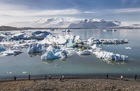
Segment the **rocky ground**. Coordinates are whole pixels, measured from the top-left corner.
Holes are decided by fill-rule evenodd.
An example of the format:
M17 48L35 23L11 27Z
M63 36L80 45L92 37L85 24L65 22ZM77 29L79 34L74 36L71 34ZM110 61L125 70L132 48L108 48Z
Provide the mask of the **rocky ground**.
M14 81L1 81L0 84L0 91L140 91L140 81L138 80L136 81L133 79L122 80L118 79L65 79L62 81L61 81L58 79L48 79L46 80L30 80Z

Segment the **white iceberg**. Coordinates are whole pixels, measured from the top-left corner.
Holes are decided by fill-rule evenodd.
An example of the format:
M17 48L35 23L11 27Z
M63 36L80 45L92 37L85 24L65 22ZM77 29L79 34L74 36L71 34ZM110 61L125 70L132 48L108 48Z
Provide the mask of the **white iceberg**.
M91 55L91 51L87 50L82 50L84 51L80 50L76 53L79 55Z
M54 53L55 52L50 50L48 51L44 54L41 56L41 60L52 60L60 58L62 59L66 59L67 57L67 52L65 50Z
M0 46L0 52L7 50L6 49L1 43Z
M94 51L93 54L94 54L99 58L102 60L111 61L109 60L120 61L127 61L128 60L128 56L119 54L116 54L112 52L109 52L101 50L99 51Z
M62 36L61 35L57 36L54 36L50 34L51 35L49 35L44 38L45 39L41 41L42 44L46 44L44 43L51 44L55 43L61 45L62 45L66 43L66 39Z
M128 39L96 39L92 37L87 40L87 44L91 45L96 44L123 44L128 43Z
M37 43L33 43L29 45L27 52L30 53L38 53L42 52L42 45Z
M12 34L12 39L15 40L24 39L24 35L26 34L23 33L17 33L13 35Z
M9 49L9 50L1 52L2 56L7 56L14 55L15 56L22 53L22 51L17 49L12 50L14 49Z

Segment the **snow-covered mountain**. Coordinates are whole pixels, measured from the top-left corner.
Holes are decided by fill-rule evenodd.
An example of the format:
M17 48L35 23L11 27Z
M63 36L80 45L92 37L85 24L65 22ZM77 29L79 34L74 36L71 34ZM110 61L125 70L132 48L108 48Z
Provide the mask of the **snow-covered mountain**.
M85 19L69 18L64 18L58 17L60 18L52 18L44 19L40 19L36 21L28 22L18 22L6 24L5 26L20 27L25 27L40 28L112 28L125 27L123 28L128 27L140 27L140 22L139 24L135 23L134 24L130 24L126 22L115 21L100 19Z
M68 26L71 28L110 28L114 27L122 25L121 24L121 22L117 21L108 21L101 19L102 20L89 19L86 19L82 20L78 23L72 23Z
M40 19L36 21L28 22L18 22L6 24L5 26L21 27L25 27L40 28L65 28L69 27L70 24L74 22L75 22L75 23L80 21L80 19L72 18L62 18L58 17L60 18L52 18L44 19Z

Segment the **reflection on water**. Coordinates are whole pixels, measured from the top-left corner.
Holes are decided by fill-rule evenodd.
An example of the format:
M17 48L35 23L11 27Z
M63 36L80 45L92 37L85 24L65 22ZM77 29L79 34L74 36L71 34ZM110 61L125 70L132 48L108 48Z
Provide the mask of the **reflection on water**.
M125 64L128 64L128 61L124 61L120 60L122 61L109 60L100 60L107 63L108 64L113 64L111 65L119 64L123 64L121 65Z
M53 63L54 60L43 60L41 61L45 62L49 64Z
M32 57L40 56L44 53L32 53L28 54L31 58Z

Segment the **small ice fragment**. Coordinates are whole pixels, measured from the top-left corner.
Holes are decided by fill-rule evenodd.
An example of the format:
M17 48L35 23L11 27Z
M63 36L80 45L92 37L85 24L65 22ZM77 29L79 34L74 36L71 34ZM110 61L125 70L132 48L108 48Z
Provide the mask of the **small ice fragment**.
M131 49L131 47L125 47L125 49Z
M7 74L12 74L12 72L7 72Z
M28 73L24 71L22 73L24 74Z

